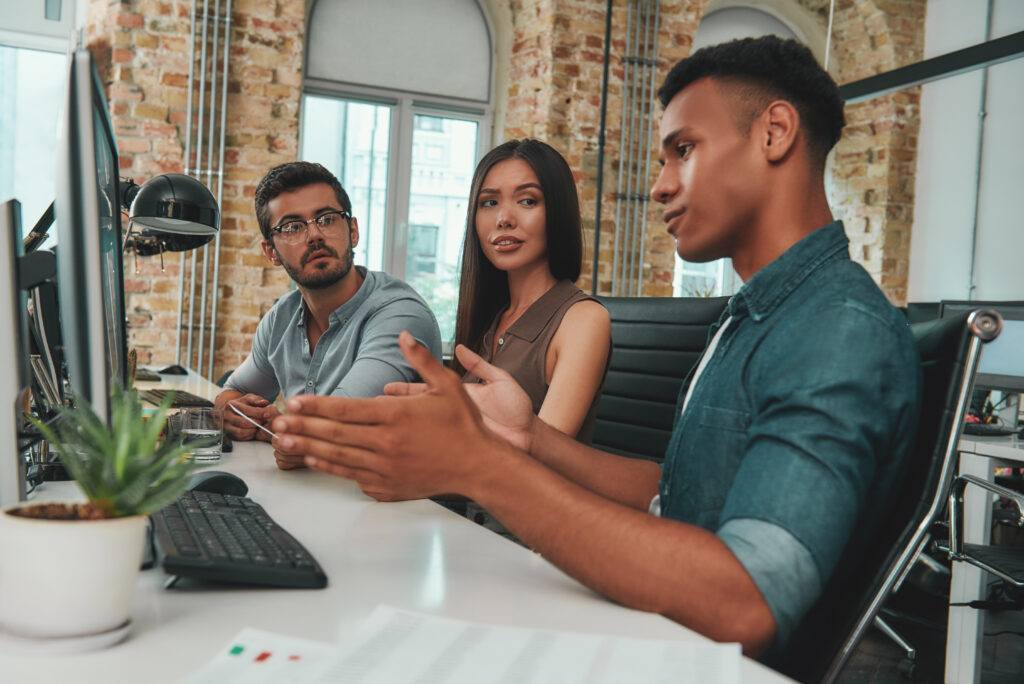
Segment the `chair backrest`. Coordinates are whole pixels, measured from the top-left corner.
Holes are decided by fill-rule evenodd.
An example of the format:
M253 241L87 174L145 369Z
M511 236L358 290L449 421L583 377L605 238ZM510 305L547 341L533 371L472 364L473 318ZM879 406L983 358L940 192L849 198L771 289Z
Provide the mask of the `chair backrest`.
M809 611L782 654L768 664L801 682L833 681L880 610L883 601L897 588L916 557L928 542L931 524L940 518L955 467L960 432L982 344L998 336L1002 321L994 311L983 311L911 325L922 363L923 395L915 446L906 468L906 474L877 530L860 530L862 543L851 541L816 605Z
M600 299L610 313L612 332L612 356L597 411L593 445L604 450L623 455L662 461L670 438L675 418L675 406L681 386L700 356L707 342L708 329L721 316L729 297L699 298L606 297Z

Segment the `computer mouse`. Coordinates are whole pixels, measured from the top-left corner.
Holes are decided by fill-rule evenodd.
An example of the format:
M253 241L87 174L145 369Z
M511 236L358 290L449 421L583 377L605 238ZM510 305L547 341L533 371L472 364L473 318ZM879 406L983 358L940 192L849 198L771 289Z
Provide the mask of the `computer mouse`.
M248 487L242 479L234 474L222 471L209 470L197 473L192 479L187 487L188 491L196 491L238 496L245 496L248 491Z
M181 375L185 375L189 372L184 367L178 364L172 364L159 370L158 373L163 374Z

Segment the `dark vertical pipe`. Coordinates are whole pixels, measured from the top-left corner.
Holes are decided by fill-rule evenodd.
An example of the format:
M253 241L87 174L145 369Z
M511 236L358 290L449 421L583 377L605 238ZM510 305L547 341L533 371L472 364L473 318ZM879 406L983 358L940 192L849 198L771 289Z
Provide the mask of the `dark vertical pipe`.
M603 188L603 175L608 84L613 0L608 0L607 4L602 86L597 165L597 181L593 254L592 277L592 295L597 295L602 198Z

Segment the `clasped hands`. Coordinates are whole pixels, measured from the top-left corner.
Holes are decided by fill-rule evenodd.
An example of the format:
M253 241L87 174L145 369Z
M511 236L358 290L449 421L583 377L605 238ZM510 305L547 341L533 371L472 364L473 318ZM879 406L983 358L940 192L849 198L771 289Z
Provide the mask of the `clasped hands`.
M391 383L385 387L385 396L369 399L354 399L309 395L294 396L285 403L290 413L276 417L270 426L279 437L272 442L278 453L289 454L311 468L354 480L367 495L382 501L414 499L455 492L473 498L475 490L486 482L491 473L490 464L511 446L528 452L536 420L529 398L507 373L494 367L461 345L455 351L462 365L485 381L481 384L464 385L454 372L445 368L407 332L400 333L399 344L405 358L425 383Z

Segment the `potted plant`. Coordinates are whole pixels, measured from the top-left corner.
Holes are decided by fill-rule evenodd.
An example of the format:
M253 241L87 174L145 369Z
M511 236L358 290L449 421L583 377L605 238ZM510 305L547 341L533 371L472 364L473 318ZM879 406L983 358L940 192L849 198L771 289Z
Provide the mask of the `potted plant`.
M60 454L65 467L88 499L87 503L25 503L5 509L0 516L0 624L7 632L26 637L67 638L118 632L125 635L146 536L147 514L174 501L186 488L194 467L179 439L160 440L172 397L168 397L150 418L145 418L137 392L114 383L109 426L82 400L73 408L61 408L49 427L33 417L29 419Z

